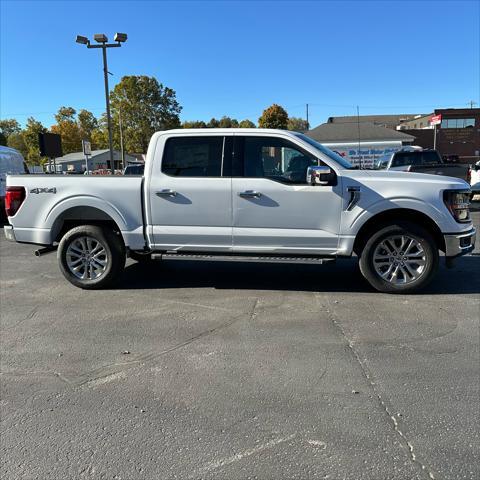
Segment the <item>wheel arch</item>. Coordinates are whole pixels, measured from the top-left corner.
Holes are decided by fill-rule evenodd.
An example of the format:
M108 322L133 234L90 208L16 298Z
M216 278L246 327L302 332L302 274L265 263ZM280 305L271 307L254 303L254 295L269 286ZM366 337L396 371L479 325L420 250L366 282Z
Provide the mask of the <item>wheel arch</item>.
M428 230L434 239L439 250L445 251L445 243L443 235L439 226L431 217L417 210L402 208L390 209L379 213L369 218L361 227L356 236L354 244L353 251L359 256L369 238L373 233L390 224L403 221L414 223Z
M52 241L59 242L65 233L69 230L77 226L89 224L88 225L106 226L122 237L121 230L118 222L107 213L105 211L93 206L75 206L66 209L59 214L54 221L51 229Z

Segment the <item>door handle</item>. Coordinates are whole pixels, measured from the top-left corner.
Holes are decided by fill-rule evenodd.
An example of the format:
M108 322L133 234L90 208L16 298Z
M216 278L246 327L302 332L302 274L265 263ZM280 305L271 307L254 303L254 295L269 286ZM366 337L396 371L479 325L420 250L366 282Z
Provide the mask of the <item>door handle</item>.
M245 198L260 198L262 194L259 192L251 190L246 190L248 191L240 192L239 195L240 197Z
M177 192L170 189L164 189L160 191L158 191L157 190L156 195L161 197L164 196L176 196L177 194Z

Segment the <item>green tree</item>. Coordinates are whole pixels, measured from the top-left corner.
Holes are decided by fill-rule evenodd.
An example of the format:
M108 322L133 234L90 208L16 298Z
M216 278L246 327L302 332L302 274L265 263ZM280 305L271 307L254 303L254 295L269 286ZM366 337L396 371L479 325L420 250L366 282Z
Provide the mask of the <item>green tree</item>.
M220 123L220 121L214 118L210 118L212 119L207 123L207 128L218 128Z
M90 142L91 140L91 146L92 150L97 150L109 148L108 137L108 131L104 128L99 127L92 132Z
M7 145L7 137L3 134L4 133L0 131L0 145L5 146Z
M27 158L28 154L28 149L26 144L24 138L23 132L19 132L17 133L12 133L12 134L8 136L7 142L7 146L15 149L19 151L25 159Z
M262 115L259 119L259 128L280 129L287 129L288 125L288 113L279 104L274 104L269 107L263 111Z
M123 129L124 145L126 151L142 153L146 152L152 134L156 131L180 127L179 115L182 108L177 101L175 91L159 83L154 77L142 76L124 76L110 94L113 123L113 134L115 146L119 145L119 116L121 111Z
M206 128L207 126L205 122L203 121L186 121L182 123L182 128Z
M0 131L4 136L7 141L9 136L15 133L20 133L21 129L20 125L16 119L2 119L4 120L0 120Z
M32 117L28 117L26 127L23 131L22 134L25 144L27 153L25 157L28 164L39 165L44 164L47 159L46 157L41 157L40 154L38 140L38 134L46 132L47 130L42 123L36 120Z
M296 117L289 117L287 126L288 130L290 130L300 132L304 132L308 130L309 130L309 126L308 122L304 119Z
M256 128L255 124L251 121L247 119L244 119L246 120L242 120L239 124L239 127L242 128Z
M219 127L222 128L238 128L239 124L238 121L227 116L223 116L220 120L219 123Z

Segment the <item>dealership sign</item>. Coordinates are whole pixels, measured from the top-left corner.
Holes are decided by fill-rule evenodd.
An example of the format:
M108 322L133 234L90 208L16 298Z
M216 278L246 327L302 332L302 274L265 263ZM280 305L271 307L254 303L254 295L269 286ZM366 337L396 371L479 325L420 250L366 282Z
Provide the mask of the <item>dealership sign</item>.
M385 144L370 145L366 144L361 145L359 150L358 145L325 144L325 146L346 159L354 165L368 169L373 168L375 161L380 158L394 153L402 148L401 143L395 144L385 142Z
M437 125L441 123L442 119L442 115L440 114L436 115L432 115L430 118L430 122L429 120L430 125Z

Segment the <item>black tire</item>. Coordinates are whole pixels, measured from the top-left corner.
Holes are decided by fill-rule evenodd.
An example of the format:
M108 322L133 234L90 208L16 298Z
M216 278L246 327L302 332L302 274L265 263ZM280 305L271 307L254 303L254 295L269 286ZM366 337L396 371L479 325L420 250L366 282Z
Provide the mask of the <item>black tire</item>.
M148 264L155 261L152 258L151 253L142 252L138 251L130 251L129 254L129 258L130 258L137 262L144 264Z
M70 230L64 235L60 242L57 253L57 257L60 269L62 273L69 282L78 287L84 289L100 289L111 285L120 277L124 267L126 258L125 249L121 236L108 229L92 225L81 225ZM88 239L89 245L99 245L103 250L98 260L106 264L96 278L80 278L74 273L69 265L73 261L76 269L81 262L79 275L86 270L92 272L92 267L87 267L83 266L84 260L78 260L77 257L72 257L72 250L69 251L69 247L76 249L82 239ZM95 263L96 269L100 263ZM80 258L80 254L74 253L76 255Z
M416 224L408 222L396 222L395 224L387 225L372 235L365 245L360 255L359 264L361 272L365 279L378 291L386 293L412 293L420 290L427 286L435 275L438 268L439 260L438 248L435 241L430 233L422 227ZM382 277L377 270L379 264L375 264L374 258L377 247L381 250L381 246L383 241L393 237L403 235L415 240L420 245L423 250L424 264L423 271L418 264L419 273L413 267L414 274L418 274L417 278L410 274L406 268L396 266L387 264L380 267L386 270L390 267L393 269L398 268L403 269L399 273L399 279L405 279L405 283L395 283L395 280L389 281ZM387 260L378 260L378 256L376 262L392 262L392 256ZM401 259L394 258L394 262L401 262ZM393 255L400 255L400 252L392 254Z

